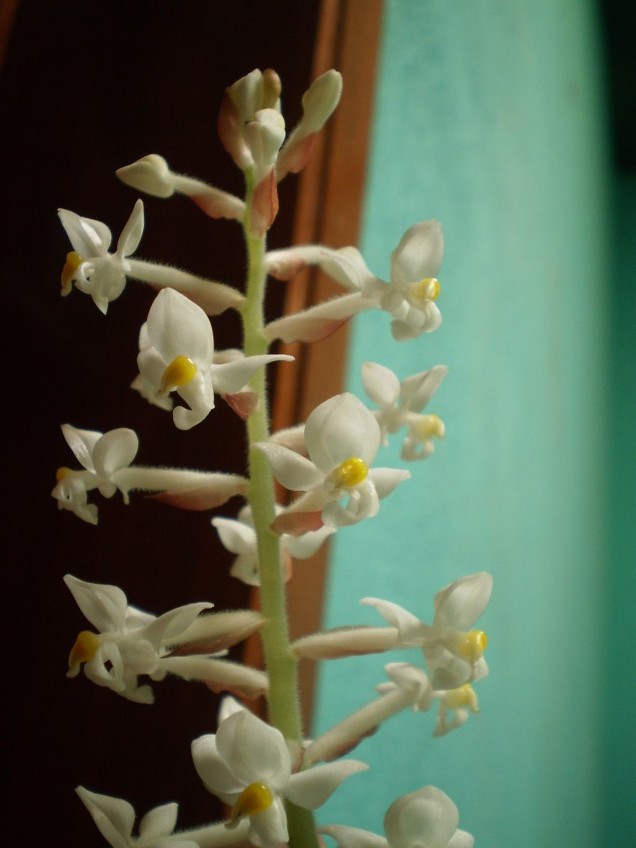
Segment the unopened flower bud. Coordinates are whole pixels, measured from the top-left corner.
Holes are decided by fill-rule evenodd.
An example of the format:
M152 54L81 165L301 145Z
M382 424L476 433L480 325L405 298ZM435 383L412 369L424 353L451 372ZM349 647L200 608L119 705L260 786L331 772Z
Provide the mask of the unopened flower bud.
M156 154L150 154L129 165L118 169L116 173L119 179L127 185L156 197L166 198L171 196L174 192L174 187L169 166L164 158Z

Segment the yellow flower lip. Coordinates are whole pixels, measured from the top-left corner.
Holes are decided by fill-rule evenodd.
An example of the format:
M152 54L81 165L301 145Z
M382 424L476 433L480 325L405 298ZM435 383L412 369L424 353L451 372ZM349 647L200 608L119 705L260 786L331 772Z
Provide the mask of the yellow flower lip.
M445 426L443 422L437 415L430 414L421 415L413 427L414 434L421 440L429 439L434 437L443 438L445 431Z
M476 663L482 656L487 646L488 642L487 636L485 632L480 630L472 630L461 635L457 645L457 653L472 664Z
M329 478L336 488L345 488L349 489L358 485L364 481L368 474L368 466L363 460L357 457L350 457L344 461L330 473Z
M161 384L161 393L166 394L173 389L187 384L193 380L197 373L197 367L193 361L185 356L179 355L167 366L162 375Z
M434 277L427 277L418 282L412 284L409 288L409 295L414 301L419 303L427 301L435 301L441 293L441 285L438 279Z
M80 665L93 659L99 647L100 643L96 634L90 631L81 631L78 635L69 655L68 663L69 667L68 676L72 677L76 676L79 672Z
M263 783L257 782L249 785L243 790L233 807L231 812L231 816L228 826L232 827L236 825L240 819L246 816L253 816L263 812L271 806L274 800L274 797L270 789Z
M59 467L56 472L56 481L59 482L68 477L73 475L74 472L70 468L66 467Z
M76 274L77 270L84 261L84 260L76 251L72 251L67 254L65 263L62 270L61 277L61 281L62 289L61 294L64 296L68 295L72 289L72 284Z
M448 691L444 698L445 705L452 709L457 709L463 707L467 707L471 712L475 713L479 712L478 700L475 692L470 684L464 684L456 689Z

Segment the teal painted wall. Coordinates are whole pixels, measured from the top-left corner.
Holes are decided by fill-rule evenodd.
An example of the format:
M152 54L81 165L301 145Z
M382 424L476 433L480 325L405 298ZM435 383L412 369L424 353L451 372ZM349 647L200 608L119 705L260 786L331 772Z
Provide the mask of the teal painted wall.
M371 162L361 248L371 268L386 278L390 252L410 223L436 217L445 225L446 256L441 275L443 325L435 334L399 344L392 341L385 313L361 315L353 328L347 387L364 398L359 375L364 360L381 361L403 377L442 362L451 369L431 408L445 420L448 435L432 458L411 468L414 477L384 502L378 518L339 532L333 550L325 626L380 621L356 602L365 595L385 597L430 620L434 591L455 578L484 568L493 572L496 590L482 624L489 634L490 677L476 685L482 712L447 738L432 739L433 715L402 714L355 751L372 769L352 779L319 814L320 822L346 824L382 832L383 811L397 796L433 782L459 805L461 826L475 834L476 844L493 848L592 848L629 843L600 836L609 789L603 749L608 675L602 635L608 622L609 513L609 300L611 282L607 152L594 4L579 0L387 0ZM335 661L321 667L315 734L371 699L386 661L420 658L414 653ZM379 465L402 464L397 444L379 456Z

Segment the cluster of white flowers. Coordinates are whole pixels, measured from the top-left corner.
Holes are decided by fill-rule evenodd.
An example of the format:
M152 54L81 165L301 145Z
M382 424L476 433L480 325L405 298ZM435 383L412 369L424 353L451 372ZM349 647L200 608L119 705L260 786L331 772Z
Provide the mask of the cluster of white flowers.
M88 294L103 313L123 291L128 277L159 288L139 335L138 376L131 385L150 403L171 414L176 429L188 430L205 422L219 394L247 425L251 464L244 474L135 466L139 438L125 426L105 433L62 425L64 438L82 468L60 468L52 494L59 507L97 525L97 507L87 499L95 489L105 498L142 490L183 509L211 510L235 497L244 499L236 519L216 516L211 521L225 547L235 556L230 575L262 589L263 609L284 609L284 584L291 576L291 560L310 558L333 533L378 515L381 501L412 476L407 469L375 467L376 456L393 435L404 432L401 456L406 462L430 457L445 430L441 418L424 410L446 376L447 368L438 365L402 379L381 363L363 365L362 382L373 408L348 392L324 400L302 423L272 434L267 420L262 368L294 357L267 352L271 342L312 342L325 337L357 313L377 307L390 315L393 338L402 342L436 330L440 323L438 274L443 254L442 228L437 221L424 221L409 227L392 254L389 281L374 276L357 249L304 245L266 252L265 238L278 213L278 182L306 165L316 136L339 103L343 81L335 70L321 75L304 94L301 122L287 135L280 105L281 83L275 72L255 70L226 89L217 123L222 144L245 176L245 199L172 171L163 157L150 154L116 172L124 183L158 198L186 194L207 216L233 219L243 227L248 251L247 291L135 257L144 227L142 200L138 200L112 254L110 229L104 224L63 209L58 213L72 245L62 272L62 295L76 288ZM244 699L268 698L269 723L234 699L223 699L217 730L192 743L193 763L206 788L231 809L226 821L175 834L177 804L160 805L144 816L134 837L134 811L128 802L79 787L77 792L110 846L178 846L188 848L248 843L264 848L287 844L312 848L323 833L345 848L470 848L473 837L459 829L456 805L439 789L428 785L392 802L385 816L386 838L346 825L315 826L312 814L347 778L368 768L360 761L340 758L392 716L407 707L424 712L437 705L435 737L459 727L479 708L472 684L487 675L485 632L473 628L489 602L493 578L483 571L457 579L437 593L430 625L391 601L365 597L386 622L380 627L349 626L288 641L285 622L251 610L215 613L210 602L190 603L156 617L131 606L121 588L65 577L66 584L94 630L81 631L70 650L68 675L75 678L82 669L89 680L134 701L151 705L154 699L151 684L171 674ZM304 740L295 696L296 664L303 659L322 660L405 648L418 648L425 664L393 662L384 666L389 680L377 686L379 696L311 742ZM261 305L267 275L286 282L308 265L317 265L343 288L342 295L263 325ZM233 308L243 320L243 348L217 352L210 317ZM263 671L221 658L229 648L256 631L261 632L266 667ZM294 495L284 506L271 502L272 477Z

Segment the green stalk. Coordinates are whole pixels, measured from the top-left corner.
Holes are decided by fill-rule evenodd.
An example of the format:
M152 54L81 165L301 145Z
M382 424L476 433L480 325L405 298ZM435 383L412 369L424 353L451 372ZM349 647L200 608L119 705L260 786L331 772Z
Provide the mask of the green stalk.
M248 418L247 428L250 487L248 496L257 538L261 588L260 593L261 611L266 620L261 632L266 667L269 679L268 705L270 722L290 741L302 743L302 726L296 661L290 649L287 601L281 563L279 539L270 528L275 516L275 499L274 482L269 463L262 452L252 446L256 443L266 441L270 433L266 369L260 369L250 383L258 398L256 409ZM244 231L248 262L246 301L242 309L245 356L267 353L268 344L263 335L266 280L265 263L266 237L251 233L249 211L254 187L248 175ZM305 848L318 848L313 814L288 802L287 810L290 845Z

